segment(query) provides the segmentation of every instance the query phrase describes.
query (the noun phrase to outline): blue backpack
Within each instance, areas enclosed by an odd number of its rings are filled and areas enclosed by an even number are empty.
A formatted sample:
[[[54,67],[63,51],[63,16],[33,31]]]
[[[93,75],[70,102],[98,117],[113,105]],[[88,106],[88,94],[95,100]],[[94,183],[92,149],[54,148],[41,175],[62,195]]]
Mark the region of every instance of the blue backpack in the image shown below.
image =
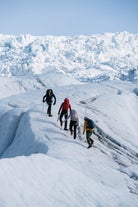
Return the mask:
[[[93,120],[89,119],[88,120],[87,124],[88,122],[87,127],[87,128],[92,129],[94,129],[94,124]]]

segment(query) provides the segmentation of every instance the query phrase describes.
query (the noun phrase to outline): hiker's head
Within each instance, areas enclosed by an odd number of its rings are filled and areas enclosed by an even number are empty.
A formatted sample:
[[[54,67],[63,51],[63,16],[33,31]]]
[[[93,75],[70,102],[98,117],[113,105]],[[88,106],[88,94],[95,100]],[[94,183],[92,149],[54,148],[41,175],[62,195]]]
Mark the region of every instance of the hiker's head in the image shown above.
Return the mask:
[[[69,99],[67,98],[65,98],[64,101],[65,103],[69,103]]]
[[[46,94],[49,95],[53,94],[53,93],[52,89],[47,89]]]
[[[84,119],[85,121],[88,120],[88,117],[85,116]]]

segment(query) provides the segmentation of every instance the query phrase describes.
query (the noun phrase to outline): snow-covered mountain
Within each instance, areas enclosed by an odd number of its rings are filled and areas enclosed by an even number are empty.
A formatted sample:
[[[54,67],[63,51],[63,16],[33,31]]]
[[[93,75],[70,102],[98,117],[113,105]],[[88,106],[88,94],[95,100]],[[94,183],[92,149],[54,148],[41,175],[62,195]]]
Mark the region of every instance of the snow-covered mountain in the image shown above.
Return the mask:
[[[137,125],[138,121],[138,78],[137,74],[138,68],[138,36],[124,32],[124,33],[74,37],[36,37],[28,35],[15,37],[10,35],[0,35],[0,89],[1,87],[0,97],[0,207],[99,207],[138,207],[138,129]],[[69,131],[64,131],[57,120],[59,107],[65,97],[69,97],[72,108],[77,110],[79,117],[79,124],[82,132],[85,115],[93,119],[95,123],[95,132],[92,136],[94,143],[93,148],[87,149],[88,146],[85,135],[81,134],[81,141],[78,137],[74,140]],[[48,88],[52,88],[56,96],[57,100],[56,105],[52,105],[52,111],[53,117],[48,117],[46,113],[47,105],[42,102],[43,95]]]
[[[82,35],[73,37],[65,36],[40,36],[22,35],[18,36],[6,35],[0,35],[0,75],[5,76],[16,76],[36,74],[42,74],[50,70],[55,70],[63,73],[82,81],[88,82],[97,81],[108,79],[114,80],[115,79],[128,80],[133,81],[138,80],[138,34],[131,34],[127,32],[123,32],[121,33],[109,33],[87,36]]]

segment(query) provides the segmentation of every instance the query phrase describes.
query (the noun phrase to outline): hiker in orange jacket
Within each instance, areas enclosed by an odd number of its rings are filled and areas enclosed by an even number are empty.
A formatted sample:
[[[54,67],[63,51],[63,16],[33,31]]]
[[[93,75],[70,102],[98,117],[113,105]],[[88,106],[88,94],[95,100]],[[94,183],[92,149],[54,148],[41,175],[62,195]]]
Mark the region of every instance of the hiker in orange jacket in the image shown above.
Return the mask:
[[[84,121],[83,134],[84,134],[86,130],[86,137],[88,144],[88,148],[92,147],[94,141],[93,140],[91,137],[92,134],[94,130],[94,122],[90,119],[88,117],[84,117]]]

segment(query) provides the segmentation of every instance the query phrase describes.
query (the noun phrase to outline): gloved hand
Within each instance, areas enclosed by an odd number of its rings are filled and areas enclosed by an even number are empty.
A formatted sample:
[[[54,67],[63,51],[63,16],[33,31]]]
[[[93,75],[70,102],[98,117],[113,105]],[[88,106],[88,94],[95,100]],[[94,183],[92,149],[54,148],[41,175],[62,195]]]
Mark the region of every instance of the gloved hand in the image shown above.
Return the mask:
[[[84,136],[84,131],[83,134]]]
[[[43,103],[46,101],[42,100]]]
[[[55,102],[52,104],[55,105]]]

